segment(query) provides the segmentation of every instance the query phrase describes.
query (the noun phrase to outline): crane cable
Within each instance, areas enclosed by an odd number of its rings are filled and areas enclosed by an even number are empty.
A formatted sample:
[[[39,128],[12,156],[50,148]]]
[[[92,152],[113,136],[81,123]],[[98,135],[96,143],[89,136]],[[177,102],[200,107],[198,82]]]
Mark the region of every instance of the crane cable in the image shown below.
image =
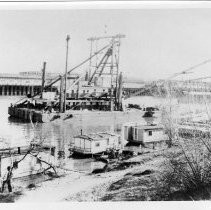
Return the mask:
[[[186,74],[192,70],[197,68],[198,67],[206,64],[210,62],[211,62],[211,59],[207,59],[209,60],[206,60],[202,62],[190,67],[187,69],[180,72],[174,74],[168,78],[166,79],[168,80],[178,76],[182,74]]]
[[[66,73],[69,74],[76,69],[83,65],[87,62],[105,49],[109,47],[111,45],[109,44],[105,46],[91,56],[82,62],[71,69]],[[57,76],[57,77],[51,80],[54,80],[44,87],[44,90],[51,86],[60,80],[61,76]],[[28,98],[26,96],[22,98],[13,104],[17,104],[18,103],[24,99]],[[40,90],[39,92],[33,95],[32,97],[34,97],[40,94]],[[62,77],[66,75],[64,73],[64,75]]]

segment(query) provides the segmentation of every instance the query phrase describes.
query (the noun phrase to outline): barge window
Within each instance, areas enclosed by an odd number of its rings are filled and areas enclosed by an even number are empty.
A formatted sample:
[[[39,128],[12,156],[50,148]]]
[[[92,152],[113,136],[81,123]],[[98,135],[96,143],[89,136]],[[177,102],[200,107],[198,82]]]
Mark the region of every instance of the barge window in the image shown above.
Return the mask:
[[[97,147],[101,146],[100,145],[100,143],[98,142],[94,145]]]
[[[148,135],[151,136],[152,136],[152,131],[148,131]]]

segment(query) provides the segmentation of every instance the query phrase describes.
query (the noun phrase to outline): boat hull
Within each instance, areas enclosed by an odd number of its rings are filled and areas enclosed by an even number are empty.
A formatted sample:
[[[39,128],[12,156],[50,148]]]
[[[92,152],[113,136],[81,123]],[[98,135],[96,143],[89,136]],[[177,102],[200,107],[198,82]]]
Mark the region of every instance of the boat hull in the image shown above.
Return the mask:
[[[64,119],[70,116],[64,113],[55,113],[57,112],[51,113],[44,112],[37,110],[24,108],[10,107],[8,109],[8,113],[11,117],[19,119],[23,121],[27,121],[38,122],[44,123],[53,121],[56,119],[60,118]]]
[[[67,113],[55,113],[57,112],[50,113],[44,112],[37,110],[25,108],[9,107],[8,109],[8,113],[11,117],[19,119],[23,121],[27,121],[38,122],[44,123],[53,121],[57,119],[64,120],[73,120],[70,118],[80,118],[81,116],[86,117],[98,117],[96,118],[110,117],[114,118],[117,120],[120,118],[126,118],[129,116],[134,116],[142,118],[143,113],[144,112],[139,110],[135,111],[134,110],[124,111],[86,111],[80,110],[82,111],[74,110],[69,110],[65,112]]]
[[[98,157],[102,155],[103,155],[104,152],[96,153],[89,153],[91,152],[88,153],[75,150],[73,150],[72,157],[75,158],[83,158],[94,157]]]

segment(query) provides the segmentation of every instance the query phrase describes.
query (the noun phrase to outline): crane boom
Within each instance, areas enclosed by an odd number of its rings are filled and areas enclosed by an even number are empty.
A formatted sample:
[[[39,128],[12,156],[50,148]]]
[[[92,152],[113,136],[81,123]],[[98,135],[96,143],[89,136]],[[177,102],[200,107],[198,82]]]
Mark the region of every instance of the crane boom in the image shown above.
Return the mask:
[[[95,37],[91,37],[86,40],[90,41],[94,41],[102,39],[107,39],[112,38],[110,39],[123,38],[127,37],[123,34],[116,34],[118,35],[111,36],[107,36]]]
[[[96,52],[88,58],[86,59],[82,62],[71,69],[66,73],[69,74],[75,70],[76,69],[83,65],[98,54],[110,46],[110,44],[109,44],[105,46]],[[57,77],[53,79],[53,81],[48,84],[44,87],[44,91],[45,90],[50,87],[61,79],[61,75],[57,76]],[[22,98],[13,104],[16,104],[23,100],[27,98],[28,97],[23,97],[25,98]],[[31,96],[32,97],[34,97],[40,94],[40,90],[39,92]],[[66,74],[62,75],[65,76],[65,75]]]
[[[103,62],[104,62],[104,63],[101,69],[99,76],[101,75],[108,59],[110,56],[112,52],[112,50],[110,47],[100,61],[92,75],[89,81],[89,83],[92,81],[97,71],[100,67]]]

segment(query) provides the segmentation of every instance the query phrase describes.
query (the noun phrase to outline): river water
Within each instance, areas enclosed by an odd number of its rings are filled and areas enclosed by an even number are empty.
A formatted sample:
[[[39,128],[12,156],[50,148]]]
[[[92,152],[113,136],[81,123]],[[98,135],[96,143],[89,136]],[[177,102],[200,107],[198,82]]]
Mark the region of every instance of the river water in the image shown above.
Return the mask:
[[[65,121],[57,120],[47,123],[40,123],[34,124],[23,122],[19,120],[10,118],[7,112],[8,106],[21,98],[13,96],[10,97],[6,96],[2,96],[0,99],[0,148],[4,148],[29,145],[30,142],[34,139],[42,140],[46,143],[56,147],[58,151],[62,151],[64,155],[60,160],[62,164],[69,168],[76,170],[91,171],[95,166],[92,159],[84,159],[80,160],[72,159],[68,158],[69,154],[68,149],[73,141],[73,136],[80,134],[81,130],[86,134],[96,132],[106,131],[110,131],[114,132],[121,133],[121,127],[124,122],[140,122],[146,125],[146,121],[142,117],[143,113],[139,114],[135,113],[131,115],[126,115],[120,119],[115,117],[111,117],[111,114],[107,117],[101,117],[83,116],[76,118],[69,119]],[[158,106],[163,105],[166,99],[162,98],[158,98],[147,96],[141,96],[128,99],[126,103],[134,103],[138,104],[142,106]],[[182,104],[190,104],[185,102]]]
[[[72,159],[68,158],[69,154],[68,149],[73,141],[73,136],[80,134],[82,129],[84,134],[96,132],[107,131],[121,133],[121,129],[122,123],[127,122],[137,121],[141,122],[146,123],[142,117],[143,113],[140,113],[140,115],[135,114],[135,113],[130,116],[126,115],[119,120],[115,116],[111,118],[111,115],[104,117],[97,117],[93,118],[92,116],[82,116],[74,119],[69,119],[65,121],[57,120],[47,123],[40,123],[34,124],[21,121],[17,119],[12,119],[9,117],[7,109],[10,104],[15,102],[21,98],[13,96],[10,97],[6,96],[2,96],[0,99],[0,148],[6,148],[11,147],[24,146],[28,145],[34,139],[42,140],[49,145],[55,146],[57,150],[62,152],[64,155],[60,158],[61,165],[66,165],[66,167],[76,170],[89,171],[96,167],[96,162],[90,159],[80,159],[82,160]],[[137,97],[134,101],[138,101]],[[131,98],[129,103],[132,103]]]
[[[61,151],[64,155],[60,159],[61,165],[65,165],[67,167],[75,170],[90,171],[95,167],[96,163],[91,159],[82,159],[80,160],[68,158],[69,154],[68,149],[73,141],[73,136],[80,134],[81,129],[85,135],[94,132],[109,131],[121,134],[121,130],[122,124],[126,122],[140,122],[146,125],[146,120],[142,116],[144,112],[140,113],[135,112],[130,115],[125,115],[121,118],[117,118],[114,116],[110,115],[102,117],[82,116],[76,118],[72,118],[64,121],[60,120],[56,120],[48,123],[40,123],[34,124],[23,122],[19,120],[10,118],[7,110],[10,103],[13,103],[20,99],[20,97],[10,96],[1,96],[0,99],[0,148],[4,148],[22,146],[28,145],[34,139],[42,140],[46,143],[56,147],[57,151]],[[138,104],[141,106],[166,106],[170,102],[165,98],[159,98],[148,96],[141,96],[127,99],[126,103],[133,103]],[[187,110],[191,111],[191,104],[196,110],[196,107],[202,109],[202,107],[206,108],[206,112],[211,106],[211,99],[205,101],[201,99],[196,103],[193,103],[185,97],[179,99],[180,106],[183,110],[187,111]],[[178,104],[178,99],[174,99],[173,101],[174,105]],[[159,121],[159,119],[155,119],[155,121]]]

